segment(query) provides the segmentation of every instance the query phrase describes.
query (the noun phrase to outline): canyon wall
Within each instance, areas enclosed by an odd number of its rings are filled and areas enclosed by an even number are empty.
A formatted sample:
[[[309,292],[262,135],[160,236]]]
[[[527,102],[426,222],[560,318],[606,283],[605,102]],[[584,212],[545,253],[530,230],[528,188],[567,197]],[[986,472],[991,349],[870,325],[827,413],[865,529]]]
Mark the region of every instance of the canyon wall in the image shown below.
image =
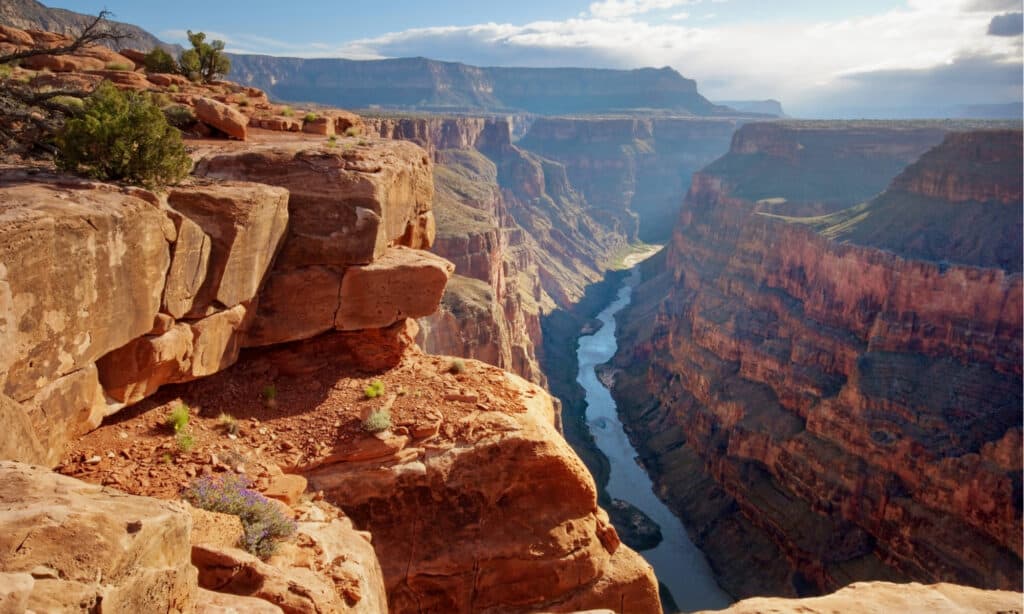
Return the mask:
[[[384,138],[409,140],[425,148],[435,160],[433,210],[436,217],[437,238],[432,251],[455,263],[456,273],[446,292],[439,312],[421,321],[420,344],[429,352],[469,357],[507,368],[534,382],[546,381],[538,363],[542,316],[557,308],[570,306],[581,298],[587,285],[599,279],[613,252],[622,247],[624,237],[593,222],[587,202],[573,188],[560,164],[544,159],[511,144],[511,119],[431,116],[409,117],[382,116],[366,118],[367,130]]]
[[[633,440],[666,501],[683,518],[725,588],[736,596],[817,594],[860,580],[948,581],[986,588],[1020,589],[1021,581],[1021,186],[1021,133],[1016,131],[953,133],[945,139],[941,125],[809,123],[749,124],[736,133],[730,153],[695,176],[664,258],[647,264],[633,304],[623,316],[614,390]]]
[[[740,122],[734,119],[606,117],[570,117],[566,118],[537,118],[519,143],[523,148],[564,164],[570,181],[593,208],[593,215],[606,226],[613,228],[633,240],[662,243],[668,239],[682,198],[687,192],[692,174],[727,151],[733,134]]]

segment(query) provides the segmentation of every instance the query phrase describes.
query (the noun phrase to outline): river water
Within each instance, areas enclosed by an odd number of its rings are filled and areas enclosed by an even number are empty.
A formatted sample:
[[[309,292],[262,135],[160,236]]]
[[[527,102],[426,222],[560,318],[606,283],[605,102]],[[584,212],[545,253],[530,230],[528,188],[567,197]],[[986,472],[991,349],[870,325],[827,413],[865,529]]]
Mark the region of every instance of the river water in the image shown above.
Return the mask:
[[[635,269],[631,278],[619,291],[616,299],[597,316],[603,325],[596,334],[580,337],[578,354],[579,370],[577,381],[585,389],[587,423],[598,446],[610,461],[610,477],[606,492],[612,497],[625,500],[643,511],[660,526],[663,540],[657,547],[640,553],[653,567],[660,582],[667,587],[682,612],[725,608],[734,601],[718,585],[703,554],[690,540],[681,522],[654,493],[653,485],[648,475],[635,459],[637,455],[628,438],[619,419],[615,402],[608,390],[597,377],[595,367],[610,360],[617,350],[614,315],[629,304],[637,273]]]

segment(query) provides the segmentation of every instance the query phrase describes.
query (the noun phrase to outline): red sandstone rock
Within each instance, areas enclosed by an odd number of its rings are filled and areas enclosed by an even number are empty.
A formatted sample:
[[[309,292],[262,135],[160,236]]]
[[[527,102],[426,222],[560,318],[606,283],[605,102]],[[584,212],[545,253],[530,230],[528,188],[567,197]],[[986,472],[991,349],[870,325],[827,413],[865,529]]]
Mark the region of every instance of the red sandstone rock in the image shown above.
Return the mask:
[[[116,611],[135,611],[190,612],[196,599],[196,571],[189,563],[189,533],[192,521],[182,504],[158,501],[101,488],[39,468],[8,462],[0,462],[0,527],[0,567],[5,575],[23,573],[35,578],[27,598],[28,609],[39,611],[77,611],[101,606]]]
[[[205,97],[199,97],[193,101],[196,117],[201,121],[233,138],[245,141],[247,134],[248,118],[242,113],[230,106]]]
[[[183,87],[189,86],[191,83],[187,78],[182,75],[162,73],[149,73],[145,76],[150,82],[157,86],[166,87],[174,86]]]
[[[436,311],[446,284],[454,268],[452,264],[441,258],[422,251],[403,248],[391,248],[382,257],[367,265],[351,267],[345,271],[341,285],[338,310],[335,319],[335,327],[339,330],[353,330],[386,327],[403,318],[414,318],[430,315]]]

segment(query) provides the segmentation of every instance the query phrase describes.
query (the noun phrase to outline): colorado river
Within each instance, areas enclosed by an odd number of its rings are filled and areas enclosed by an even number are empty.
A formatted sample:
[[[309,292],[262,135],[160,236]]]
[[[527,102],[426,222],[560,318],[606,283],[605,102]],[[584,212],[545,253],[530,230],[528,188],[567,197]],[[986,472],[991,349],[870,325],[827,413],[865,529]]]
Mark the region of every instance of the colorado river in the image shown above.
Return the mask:
[[[615,401],[595,373],[595,367],[611,359],[617,349],[614,315],[631,302],[631,279],[619,291],[616,299],[596,317],[604,324],[597,333],[580,338],[578,351],[579,371],[577,380],[585,391],[587,423],[600,449],[610,460],[610,477],[606,492],[612,497],[625,500],[643,511],[661,527],[663,541],[654,548],[640,553],[653,567],[660,582],[668,588],[674,600],[682,611],[725,608],[734,601],[717,584],[703,554],[691,542],[681,522],[654,493],[651,479],[635,459],[637,455],[628,438],[618,417]]]

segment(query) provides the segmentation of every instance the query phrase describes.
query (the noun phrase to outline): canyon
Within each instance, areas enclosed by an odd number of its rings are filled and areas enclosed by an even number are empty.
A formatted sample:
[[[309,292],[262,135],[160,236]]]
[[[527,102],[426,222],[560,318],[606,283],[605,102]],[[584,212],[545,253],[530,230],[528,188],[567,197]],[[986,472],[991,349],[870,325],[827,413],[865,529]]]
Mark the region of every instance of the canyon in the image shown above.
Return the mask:
[[[735,135],[730,152],[695,175],[665,254],[647,263],[634,301],[621,318],[620,351],[614,360],[614,393],[633,441],[664,498],[683,519],[725,588],[735,596],[822,594],[859,580],[953,582],[985,588],[1019,589],[1021,582],[1021,275],[1021,131],[963,131],[922,124],[781,122],[743,126]]]
[[[10,427],[1,444],[0,608],[187,612],[491,612],[660,611],[658,581],[609,495],[609,465],[592,438],[576,347],[621,286],[636,241],[669,241],[666,249],[640,266],[643,279],[613,326],[619,354],[597,370],[633,443],[614,462],[638,460],[707,559],[718,583],[734,597],[832,595],[821,599],[739,602],[732,612],[942,606],[1010,611],[1019,606],[1021,578],[1021,132],[972,122],[758,122],[707,103],[693,83],[670,70],[612,71],[485,69],[416,59],[385,62],[396,107],[412,92],[432,108],[470,108],[476,115],[411,115],[311,107],[306,120],[250,84],[275,77],[281,66],[255,57],[250,82],[195,85],[175,75],[106,71],[95,62],[132,62],[133,53],[91,49],[79,56],[15,68],[15,76],[48,84],[113,79],[121,88],[157,92],[197,114],[186,141],[196,166],[188,181],[161,192],[58,175],[44,164],[0,165],[0,409]],[[181,491],[199,477],[244,475],[297,523],[298,535],[265,560],[238,549],[240,526],[181,502]],[[356,107],[380,76],[309,61],[304,67],[350,78]],[[670,113],[624,115],[641,88],[654,88]],[[179,450],[165,420],[184,406],[196,447]],[[0,26],[0,45],[53,39]],[[518,82],[558,83],[552,96],[516,88]],[[389,411],[389,429],[369,434],[366,420]],[[483,114],[488,109],[528,109],[547,117]],[[297,98],[313,82],[285,84]]]

